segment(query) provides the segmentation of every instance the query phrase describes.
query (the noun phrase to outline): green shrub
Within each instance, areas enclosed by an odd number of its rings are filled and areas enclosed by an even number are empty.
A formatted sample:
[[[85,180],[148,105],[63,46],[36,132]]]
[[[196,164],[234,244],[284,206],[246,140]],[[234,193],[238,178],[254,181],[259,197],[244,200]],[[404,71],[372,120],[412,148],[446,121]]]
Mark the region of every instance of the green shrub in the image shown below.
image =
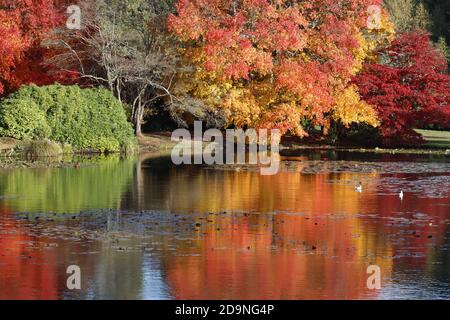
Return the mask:
[[[51,132],[51,129],[47,123],[45,114],[34,101],[28,101],[20,99],[19,100],[9,99],[5,99],[0,106],[0,136],[4,136],[19,139],[48,138]]]
[[[70,155],[74,153],[73,147],[70,144],[66,143],[62,143],[64,144],[61,144],[62,151],[64,155]]]
[[[23,87],[17,92],[0,101],[0,136],[4,136],[19,139],[39,139],[46,138],[61,143],[71,145],[75,151],[112,152],[120,152],[131,140],[135,140],[132,127],[128,121],[123,105],[108,91],[104,89],[82,89],[77,86],[69,86],[55,85],[40,87],[32,85]]]
[[[136,154],[139,152],[139,147],[137,143],[137,141],[134,137],[131,139],[129,139],[126,141],[124,143],[121,147],[121,152],[127,155],[131,155]]]

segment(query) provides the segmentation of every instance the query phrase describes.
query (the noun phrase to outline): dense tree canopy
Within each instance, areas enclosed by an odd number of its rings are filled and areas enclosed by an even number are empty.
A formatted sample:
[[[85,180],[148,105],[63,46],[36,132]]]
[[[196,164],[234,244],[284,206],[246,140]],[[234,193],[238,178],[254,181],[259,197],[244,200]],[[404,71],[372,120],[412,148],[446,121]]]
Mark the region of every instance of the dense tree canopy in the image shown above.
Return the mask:
[[[443,54],[432,46],[429,36],[426,32],[416,32],[400,34],[391,46],[380,51],[380,62],[367,64],[362,72],[354,78],[364,100],[375,107],[381,122],[380,133],[384,143],[391,146],[404,145],[413,145],[421,141],[421,137],[412,130],[429,125],[446,126],[450,123],[450,76],[446,74],[447,64]]]
[[[391,20],[394,22],[396,30],[400,32],[406,32],[414,30],[419,28],[422,29],[428,29],[432,27],[430,15],[426,9],[424,3],[420,1],[414,0],[385,0],[386,7],[387,7],[390,13]]]
[[[33,82],[39,84],[50,81],[46,68],[41,63],[45,54],[45,49],[41,47],[41,42],[55,27],[61,19],[53,0],[30,1],[28,0],[0,0],[0,96],[4,93],[18,89],[21,84]]]
[[[448,127],[449,81],[445,58],[450,57],[449,40],[449,1],[442,0],[249,0],[78,0],[82,13],[81,30],[72,30],[64,27],[68,0],[0,0],[0,34],[5,35],[0,38],[0,97],[16,92],[23,84],[47,85],[54,82],[69,83],[75,80],[82,86],[105,87],[121,101],[130,106],[130,120],[139,136],[148,107],[165,106],[169,112],[164,115],[187,127],[194,119],[206,120],[208,127],[273,128],[304,137],[320,126],[324,136],[337,129],[345,131],[354,124],[363,123],[363,127],[376,127],[386,145],[415,144],[421,140],[412,129],[431,125]],[[22,104],[17,112],[27,113],[28,107]],[[417,28],[427,29],[430,35]]]
[[[328,126],[331,116],[345,123],[356,121],[366,121],[375,126],[377,122],[370,106],[359,100],[356,87],[348,85],[348,81],[361,67],[364,60],[370,58],[373,49],[391,37],[392,30],[384,12],[380,11],[379,21],[375,28],[368,28],[372,5],[380,5],[379,1],[365,0],[275,1],[257,0],[179,0],[176,13],[169,18],[170,28],[184,44],[184,56],[187,62],[194,65],[194,74],[184,74],[179,83],[179,92],[200,99],[208,107],[208,112],[224,117],[225,125],[265,127],[274,127],[300,135],[306,134],[300,123],[306,119],[315,124]],[[346,98],[345,111],[342,103]]]

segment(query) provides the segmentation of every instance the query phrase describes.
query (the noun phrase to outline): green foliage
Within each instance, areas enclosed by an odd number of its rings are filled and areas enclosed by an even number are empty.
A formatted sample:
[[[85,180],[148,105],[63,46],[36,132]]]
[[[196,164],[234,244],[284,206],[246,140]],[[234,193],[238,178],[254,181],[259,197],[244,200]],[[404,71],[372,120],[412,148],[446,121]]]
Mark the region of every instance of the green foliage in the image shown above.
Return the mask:
[[[413,31],[417,29],[421,29],[429,31],[432,35],[432,39],[435,43],[437,48],[443,52],[449,62],[450,62],[450,49],[446,43],[450,43],[450,1],[446,0],[384,0],[386,6],[390,13],[391,19],[394,23],[398,32],[406,32]]]
[[[136,133],[140,136],[146,108],[152,105],[163,96],[169,96],[169,90],[173,76],[178,65],[178,50],[175,39],[167,34],[166,21],[167,15],[175,10],[174,0],[94,0],[79,2],[83,13],[83,27],[80,32],[62,31],[66,43],[71,43],[72,47],[56,45],[55,51],[60,52],[55,59],[60,68],[77,71],[84,76],[88,75],[92,85],[101,84],[108,88],[121,101],[127,102],[131,108],[129,115],[135,127]],[[80,68],[81,65],[90,65],[89,69]]]
[[[73,147],[70,144],[64,143],[62,145],[61,143],[62,153],[65,155],[69,155],[74,153]]]
[[[450,1],[446,0],[423,0],[428,8],[432,18],[433,24],[432,30],[433,32],[433,40],[437,40],[440,37],[444,37],[449,44],[450,42]]]
[[[121,148],[121,152],[124,154],[129,155],[133,155],[138,153],[139,151],[139,147],[137,143],[137,141],[134,137],[131,139],[129,139],[122,144]]]
[[[430,31],[432,28],[433,23],[432,22],[431,17],[427,9],[423,3],[419,1],[414,9],[414,18],[412,22],[414,24],[412,25],[414,29],[421,29]]]
[[[20,99],[16,99],[6,99],[1,102],[0,113],[0,136],[6,136],[18,139],[37,138],[49,138],[51,130],[46,120],[45,114],[34,101],[28,101]]]
[[[450,61],[450,47],[448,46],[444,37],[440,37],[437,42],[436,45],[437,48],[444,54],[448,61],[449,59]]]
[[[390,13],[391,18],[395,25],[397,31],[406,32],[418,29],[430,30],[432,26],[432,23],[430,15],[425,5],[421,1],[411,0],[385,0],[386,7],[387,7]]]
[[[110,92],[104,89],[82,89],[77,86],[69,86],[55,85],[39,87],[33,85],[24,87],[17,92],[0,102],[0,135],[20,139],[37,139],[48,138],[59,143],[70,144],[77,151],[108,152],[118,152],[134,138],[132,126],[128,121],[123,106]]]

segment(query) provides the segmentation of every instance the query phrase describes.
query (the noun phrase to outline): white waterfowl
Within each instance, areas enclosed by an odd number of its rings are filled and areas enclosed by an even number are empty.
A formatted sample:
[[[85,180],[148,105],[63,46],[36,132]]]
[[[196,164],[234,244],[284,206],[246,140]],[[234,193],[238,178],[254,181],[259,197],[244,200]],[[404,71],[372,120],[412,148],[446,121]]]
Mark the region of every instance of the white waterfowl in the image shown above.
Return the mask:
[[[399,193],[399,197],[402,201],[404,197],[404,195],[403,190],[401,190],[401,192]]]
[[[361,182],[356,186],[355,187],[355,191],[359,193],[362,193],[362,183]]]

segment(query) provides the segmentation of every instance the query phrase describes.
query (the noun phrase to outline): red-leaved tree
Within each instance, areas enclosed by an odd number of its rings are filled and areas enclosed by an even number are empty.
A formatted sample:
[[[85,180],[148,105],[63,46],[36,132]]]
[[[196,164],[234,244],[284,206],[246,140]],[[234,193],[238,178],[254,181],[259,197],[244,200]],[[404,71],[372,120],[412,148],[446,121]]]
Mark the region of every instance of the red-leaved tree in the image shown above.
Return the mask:
[[[55,5],[54,0],[0,0],[0,96],[15,90],[22,84],[29,83],[44,84],[49,83],[55,80],[54,76],[49,74],[49,67],[44,65],[43,62],[49,53],[47,48],[41,45],[43,40],[48,37],[52,30],[61,22],[64,15],[60,14]]]
[[[366,64],[363,71],[353,79],[358,86],[360,94],[364,100],[375,107],[381,122],[379,131],[383,144],[390,146],[412,146],[422,143],[424,139],[412,129],[433,125],[448,126],[450,122],[450,77],[447,73],[447,64],[443,55],[431,45],[429,34],[423,31],[417,30],[413,32],[399,34],[390,46],[380,51],[380,62]]]

